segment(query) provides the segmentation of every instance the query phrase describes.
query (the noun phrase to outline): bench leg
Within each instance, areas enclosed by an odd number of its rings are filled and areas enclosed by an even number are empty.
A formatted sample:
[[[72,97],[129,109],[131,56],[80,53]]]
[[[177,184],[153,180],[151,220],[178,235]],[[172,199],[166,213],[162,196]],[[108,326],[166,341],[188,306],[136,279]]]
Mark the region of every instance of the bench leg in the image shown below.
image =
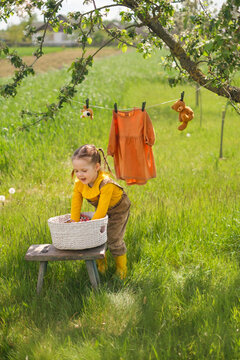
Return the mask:
[[[46,261],[41,261],[40,264],[38,276],[37,289],[37,294],[40,294],[43,284],[44,276],[47,270],[47,266],[48,262]]]
[[[100,280],[98,271],[95,259],[93,262],[93,264],[94,270],[97,282],[98,285],[100,285]]]
[[[99,277],[98,271],[97,269],[95,260],[85,260],[86,265],[87,269],[91,284],[95,290],[98,286],[100,282]]]

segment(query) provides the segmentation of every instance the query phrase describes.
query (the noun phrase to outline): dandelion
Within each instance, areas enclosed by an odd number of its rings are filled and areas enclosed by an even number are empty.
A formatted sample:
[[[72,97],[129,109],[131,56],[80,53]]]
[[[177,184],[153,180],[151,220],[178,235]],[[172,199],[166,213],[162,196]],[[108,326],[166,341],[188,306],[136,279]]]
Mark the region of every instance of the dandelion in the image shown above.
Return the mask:
[[[14,188],[10,188],[9,191],[10,194],[14,194],[15,193],[15,189]]]
[[[187,133],[186,136],[189,137],[192,135],[189,133]]]
[[[0,202],[5,202],[5,196],[4,195],[0,195]]]

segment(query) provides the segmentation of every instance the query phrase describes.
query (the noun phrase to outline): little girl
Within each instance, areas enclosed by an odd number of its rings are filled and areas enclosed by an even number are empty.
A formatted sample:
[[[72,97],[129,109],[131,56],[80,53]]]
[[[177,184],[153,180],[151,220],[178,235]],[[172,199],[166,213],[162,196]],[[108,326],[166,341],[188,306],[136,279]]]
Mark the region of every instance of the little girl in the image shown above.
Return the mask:
[[[71,221],[78,222],[80,219],[80,215],[83,197],[97,209],[92,220],[102,218],[108,215],[107,238],[107,244],[110,251],[114,257],[116,262],[116,274],[123,280],[126,276],[127,271],[126,246],[123,238],[129,215],[130,201],[122,187],[110,178],[107,173],[101,170],[101,160],[100,151],[109,170],[111,172],[103,151],[102,149],[98,149],[93,145],[87,145],[80,146],[75,152],[72,157],[72,161],[73,167],[72,176],[75,174],[77,178],[75,182],[71,208]],[[107,263],[106,258],[97,260],[98,269],[103,275],[107,268]]]

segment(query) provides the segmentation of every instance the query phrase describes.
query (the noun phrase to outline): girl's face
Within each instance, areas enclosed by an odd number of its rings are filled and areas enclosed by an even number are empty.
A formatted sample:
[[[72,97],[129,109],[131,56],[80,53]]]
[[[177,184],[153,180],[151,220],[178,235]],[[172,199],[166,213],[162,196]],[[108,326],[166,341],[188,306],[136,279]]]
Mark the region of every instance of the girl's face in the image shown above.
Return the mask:
[[[94,164],[89,161],[88,158],[82,158],[80,159],[74,159],[72,162],[74,171],[77,177],[82,183],[86,185],[93,186],[94,182],[97,178],[98,174],[98,172],[100,169],[100,164],[98,163]]]

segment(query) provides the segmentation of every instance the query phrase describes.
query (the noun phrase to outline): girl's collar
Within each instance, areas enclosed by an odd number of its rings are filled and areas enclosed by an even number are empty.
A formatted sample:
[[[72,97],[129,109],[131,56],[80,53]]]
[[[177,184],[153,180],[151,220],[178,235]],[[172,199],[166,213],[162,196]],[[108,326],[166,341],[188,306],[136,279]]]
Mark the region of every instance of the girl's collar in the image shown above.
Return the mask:
[[[89,188],[93,188],[95,184],[99,177],[99,175],[103,172],[100,170],[98,170],[98,174],[92,186],[91,187],[88,183],[87,185]]]

